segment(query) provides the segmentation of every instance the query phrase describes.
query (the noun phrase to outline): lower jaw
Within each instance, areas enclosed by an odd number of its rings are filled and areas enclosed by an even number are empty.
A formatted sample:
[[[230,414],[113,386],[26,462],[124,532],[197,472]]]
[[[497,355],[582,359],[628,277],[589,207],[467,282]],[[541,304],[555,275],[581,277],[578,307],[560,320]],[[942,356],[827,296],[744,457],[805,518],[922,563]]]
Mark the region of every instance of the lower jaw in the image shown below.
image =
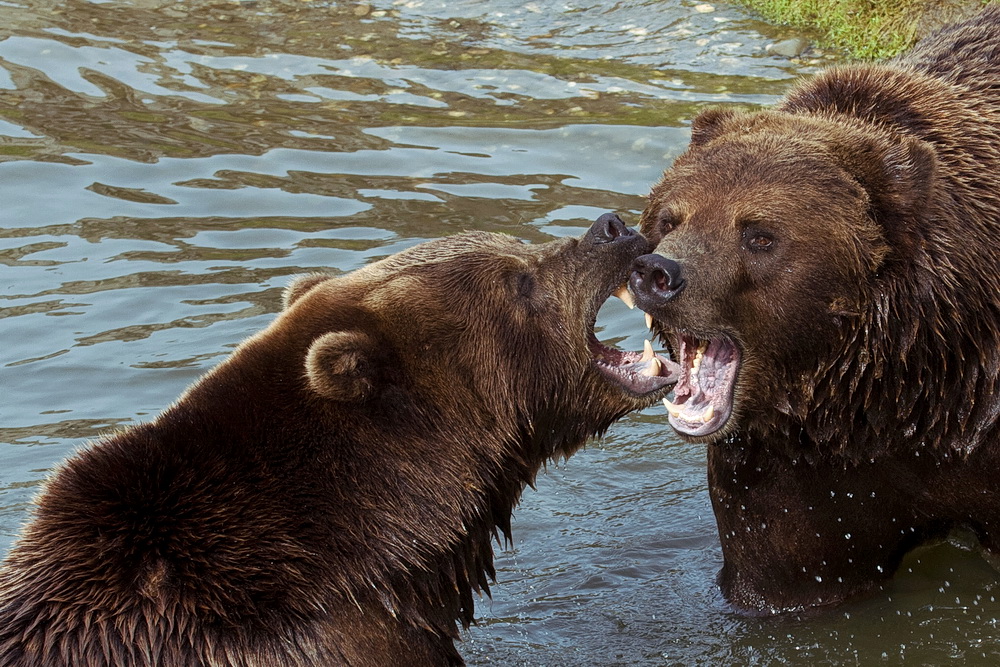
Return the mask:
[[[698,426],[687,422],[681,422],[673,417],[669,417],[668,420],[672,427],[679,433],[685,436],[694,438],[707,437],[717,433],[725,426],[725,422],[718,424],[706,424]]]

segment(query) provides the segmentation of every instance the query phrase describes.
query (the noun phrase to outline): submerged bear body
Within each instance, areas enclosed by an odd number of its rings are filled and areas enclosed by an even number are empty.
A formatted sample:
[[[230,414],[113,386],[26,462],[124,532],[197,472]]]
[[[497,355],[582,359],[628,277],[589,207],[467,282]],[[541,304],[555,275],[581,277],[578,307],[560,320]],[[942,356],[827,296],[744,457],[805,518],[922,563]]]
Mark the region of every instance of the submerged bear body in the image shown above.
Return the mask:
[[[691,145],[654,188],[641,225],[656,251],[637,260],[630,284],[640,307],[652,314],[684,370],[668,405],[670,423],[683,437],[709,442],[709,484],[725,560],[719,579],[724,595],[738,608],[761,614],[831,604],[877,589],[911,548],[960,527],[972,530],[986,549],[1000,554],[1000,491],[994,479],[1000,456],[1000,118],[1000,8],[992,7],[970,20],[943,30],[893,62],[835,67],[799,85],[774,109],[748,113],[714,108],[694,120]]]
[[[13,666],[104,665],[433,665],[462,663],[453,643],[459,625],[472,621],[474,592],[486,591],[493,574],[493,538],[509,535],[511,510],[544,461],[569,454],[616,419],[664,394],[674,380],[667,361],[602,346],[592,333],[598,307],[626,278],[629,263],[648,246],[614,216],[603,216],[584,237],[531,246],[500,235],[473,233],[422,244],[342,277],[310,276],[288,288],[285,308],[267,329],[252,337],[155,420],[107,436],[69,459],[47,482],[33,517],[0,569],[0,664]]]

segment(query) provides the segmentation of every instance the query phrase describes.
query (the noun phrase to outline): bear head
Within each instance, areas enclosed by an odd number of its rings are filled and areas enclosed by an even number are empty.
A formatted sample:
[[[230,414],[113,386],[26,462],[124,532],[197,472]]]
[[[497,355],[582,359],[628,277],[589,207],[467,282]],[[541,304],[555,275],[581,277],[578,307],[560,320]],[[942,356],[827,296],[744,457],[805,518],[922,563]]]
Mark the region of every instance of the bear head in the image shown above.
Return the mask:
[[[599,306],[625,283],[632,260],[647,249],[646,240],[625,226],[615,214],[603,215],[584,236],[531,245],[502,234],[468,233],[423,243],[341,277],[309,275],[287,288],[285,312],[275,326],[296,337],[303,376],[314,404],[327,411],[374,418],[387,427],[399,417],[413,435],[428,430],[465,429],[479,439],[492,428],[520,437],[528,433],[540,451],[525,452],[532,458],[571,453],[585,438],[601,432],[628,411],[647,406],[675,382],[680,368],[665,358],[626,352],[599,343],[593,330]]]
[[[880,278],[902,266],[920,241],[912,220],[921,217],[934,185],[935,157],[928,145],[913,138],[893,139],[849,118],[767,111],[753,113],[715,109],[704,112],[693,123],[691,145],[654,187],[640,225],[655,250],[637,261],[629,283],[639,306],[655,317],[660,333],[684,368],[672,401],[666,401],[671,425],[684,437],[718,440],[738,426],[768,431],[783,420],[804,418],[821,378],[858,333],[861,316],[872,309]]]

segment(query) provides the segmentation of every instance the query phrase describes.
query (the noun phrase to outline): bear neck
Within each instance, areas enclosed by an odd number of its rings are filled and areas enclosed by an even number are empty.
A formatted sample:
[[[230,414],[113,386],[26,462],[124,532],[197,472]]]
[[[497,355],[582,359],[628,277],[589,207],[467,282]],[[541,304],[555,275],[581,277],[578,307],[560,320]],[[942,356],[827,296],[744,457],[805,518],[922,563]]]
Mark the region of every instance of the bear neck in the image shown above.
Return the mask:
[[[719,444],[728,459],[739,460],[749,451],[764,448],[795,460],[825,458],[849,466],[887,456],[912,455],[917,451],[938,459],[967,456],[997,432],[998,406],[989,398],[1000,393],[1000,319],[993,304],[1000,286],[965,280],[962,290],[953,288],[959,276],[938,261],[938,270],[919,270],[907,277],[887,271],[875,291],[878,296],[860,315],[843,328],[839,342],[818,356],[814,369],[807,375],[774,380],[779,385],[798,388],[781,403],[749,417],[746,427]],[[918,263],[926,267],[935,265],[934,258],[922,257]]]
[[[418,404],[402,392],[354,407],[338,407],[292,388],[299,379],[286,374],[280,361],[265,373],[257,364],[223,364],[149,427],[161,455],[188,470],[221,470],[218,475],[201,479],[206,498],[235,492],[254,496],[253,506],[277,532],[272,536],[261,534],[254,548],[271,539],[300,545],[303,553],[323,555],[307,565],[274,563],[279,570],[270,575],[290,592],[284,597],[325,601],[312,606],[377,605],[408,625],[430,628],[441,636],[457,637],[457,620],[467,627],[474,619],[474,593],[489,593],[489,582],[495,578],[493,540],[510,542],[512,512],[526,484],[531,484],[544,461],[557,454],[570,455],[589,434],[579,432],[578,420],[549,419],[533,422],[517,416],[528,409],[470,415],[467,407]],[[255,555],[250,551],[238,555],[252,568]],[[269,488],[247,481],[264,479]],[[192,424],[201,431],[192,439]],[[327,435],[315,438],[315,427]],[[244,388],[257,387],[250,397]]]

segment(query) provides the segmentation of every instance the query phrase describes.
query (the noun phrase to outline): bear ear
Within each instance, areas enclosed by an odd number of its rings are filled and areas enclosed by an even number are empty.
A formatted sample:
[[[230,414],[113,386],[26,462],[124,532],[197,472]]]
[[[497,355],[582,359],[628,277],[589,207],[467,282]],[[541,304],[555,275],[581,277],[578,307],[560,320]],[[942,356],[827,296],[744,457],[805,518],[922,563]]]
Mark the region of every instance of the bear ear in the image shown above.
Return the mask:
[[[869,195],[869,213],[881,228],[887,244],[904,258],[914,251],[917,240],[914,222],[925,216],[935,189],[936,175],[936,155],[932,147],[924,141],[908,137],[899,142],[888,146],[876,141],[866,147],[857,143],[845,147],[852,170],[859,183]]]
[[[283,291],[283,308],[287,308],[315,286],[332,278],[334,276],[318,273],[313,273],[296,279]]]
[[[887,184],[887,198],[882,204],[902,213],[908,218],[920,215],[926,208],[934,189],[936,173],[936,156],[932,147],[924,141],[908,137],[884,153],[884,177]]]
[[[371,397],[376,389],[379,358],[375,341],[366,333],[357,330],[326,333],[313,341],[306,355],[305,366],[309,386],[317,393],[331,400],[349,402],[361,402]]]
[[[725,130],[728,122],[740,115],[740,112],[728,107],[713,107],[703,111],[696,116],[692,124],[690,144],[694,146],[704,145],[722,134]]]

